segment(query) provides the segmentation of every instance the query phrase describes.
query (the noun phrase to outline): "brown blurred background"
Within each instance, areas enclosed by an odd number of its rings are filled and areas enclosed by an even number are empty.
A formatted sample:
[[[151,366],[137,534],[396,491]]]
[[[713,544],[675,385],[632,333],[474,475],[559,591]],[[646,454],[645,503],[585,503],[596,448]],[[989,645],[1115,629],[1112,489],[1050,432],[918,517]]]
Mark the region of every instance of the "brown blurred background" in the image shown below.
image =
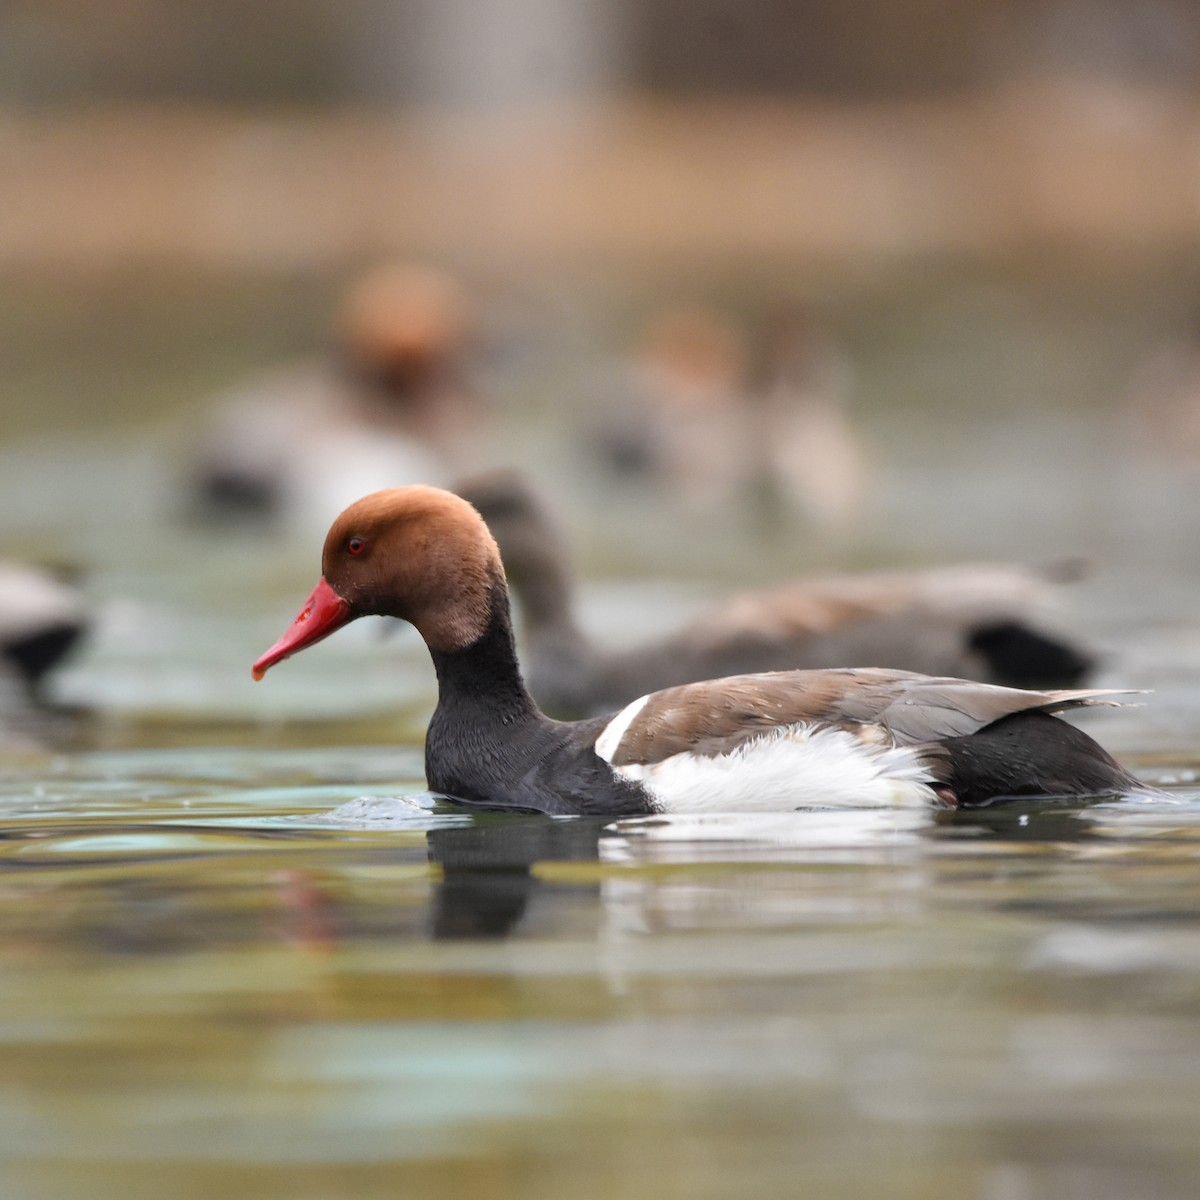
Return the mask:
[[[546,0],[215,4],[197,10],[160,0],[12,3],[0,15],[0,262],[12,266],[51,262],[104,268],[133,261],[307,271],[398,248],[531,268],[722,255],[868,260],[913,255],[1041,253],[1049,249],[1141,253],[1191,247],[1197,235],[1196,137],[1200,10],[1180,0],[1027,0],[818,3],[592,0],[563,7]]]
[[[1090,448],[1076,480],[1129,448],[1121,413],[1137,375],[1165,343],[1193,338],[1200,302],[1200,9],[1182,0],[859,0],[855,3],[709,0],[409,0],[280,0],[183,6],[163,0],[11,0],[0,12],[0,388],[5,436],[132,429],[192,411],[245,370],[324,345],[337,296],[355,272],[384,257],[418,257],[463,273],[517,350],[509,412],[576,403],[580,361],[623,348],[655,303],[695,299],[722,305],[752,326],[793,305],[830,324],[855,366],[854,410],[888,466],[920,473],[959,463],[976,478],[1018,470],[1007,494],[989,483],[979,504],[1031,487],[1023,448],[997,444],[995,434],[1021,416],[1071,412],[1084,422],[1039,433],[1073,471],[1072,442]],[[1092,487],[1070,492],[1046,549],[1091,549],[1112,514]],[[950,532],[947,549],[970,554],[979,524]],[[890,513],[908,511],[902,486],[878,503]]]

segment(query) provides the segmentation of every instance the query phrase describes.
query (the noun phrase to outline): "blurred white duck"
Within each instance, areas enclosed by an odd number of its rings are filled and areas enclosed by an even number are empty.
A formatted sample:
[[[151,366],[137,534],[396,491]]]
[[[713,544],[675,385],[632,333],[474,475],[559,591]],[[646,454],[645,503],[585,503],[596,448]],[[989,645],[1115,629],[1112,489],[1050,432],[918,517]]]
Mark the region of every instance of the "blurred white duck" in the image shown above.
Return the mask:
[[[52,670],[61,663],[80,642],[88,625],[83,597],[71,584],[52,571],[7,560],[0,560],[0,711],[8,711],[44,701],[46,682]]]
[[[417,265],[389,265],[370,271],[350,288],[336,321],[336,352],[326,359],[280,368],[233,392],[221,403],[202,438],[197,458],[197,487],[204,512],[214,515],[271,515],[296,533],[322,528],[347,504],[366,490],[417,481],[438,483],[472,463],[481,424],[481,408],[467,378],[466,361],[475,323],[464,287],[445,272]]]

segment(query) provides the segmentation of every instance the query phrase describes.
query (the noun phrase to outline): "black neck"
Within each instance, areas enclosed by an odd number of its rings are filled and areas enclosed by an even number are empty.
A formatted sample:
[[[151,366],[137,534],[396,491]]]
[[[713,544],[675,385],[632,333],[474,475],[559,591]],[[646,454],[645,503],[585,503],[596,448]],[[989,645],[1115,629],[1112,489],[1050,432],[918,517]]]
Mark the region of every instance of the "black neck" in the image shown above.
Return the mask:
[[[496,585],[490,595],[490,618],[484,634],[473,644],[456,651],[430,650],[439,683],[439,699],[426,738],[426,770],[430,788],[470,800],[499,795],[508,780],[515,782],[528,767],[520,761],[517,745],[528,747],[529,737],[515,738],[518,731],[551,726],[538,709],[523,682],[517,660],[508,597],[503,585]]]
[[[473,706],[481,704],[488,712],[507,719],[526,718],[537,714],[536,706],[524,684],[518,664],[508,596],[503,584],[494,584],[489,595],[489,620],[484,633],[471,645],[455,651],[430,650],[439,682],[439,708],[447,704]]]

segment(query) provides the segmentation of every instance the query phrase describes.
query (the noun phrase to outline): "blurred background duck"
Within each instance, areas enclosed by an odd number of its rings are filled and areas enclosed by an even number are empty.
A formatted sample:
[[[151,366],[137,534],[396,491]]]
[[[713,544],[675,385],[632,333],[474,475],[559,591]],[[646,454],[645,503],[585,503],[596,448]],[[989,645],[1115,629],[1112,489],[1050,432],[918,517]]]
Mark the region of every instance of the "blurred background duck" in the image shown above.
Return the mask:
[[[854,378],[851,359],[829,329],[814,319],[792,317],[778,326],[768,339],[763,358],[763,376],[755,395],[757,443],[752,470],[756,471],[765,498],[786,521],[797,522],[817,534],[835,536],[848,531],[863,517],[870,489],[869,454],[850,416]]]
[[[6,722],[48,702],[48,685],[54,670],[76,650],[87,632],[88,620],[83,596],[64,573],[10,560],[0,560],[0,719]]]
[[[1165,463],[1180,465],[1193,472],[1200,466],[1200,331],[1196,327],[1200,322],[1193,320],[1191,332],[1163,337],[1139,360],[1126,385],[1124,397],[1116,412],[1116,443],[1120,454],[1127,458],[1131,449],[1150,461],[1156,469]]]
[[[848,356],[820,322],[793,317],[769,334],[761,347],[733,318],[698,306],[664,308],[647,322],[629,359],[598,392],[584,428],[592,461],[622,487],[637,486],[686,513],[711,514],[750,503],[821,534],[842,532],[861,515],[868,490],[867,456],[849,415],[852,373]]]
[[[666,308],[653,316],[646,324],[628,361],[601,387],[589,411],[585,431],[593,460],[610,478],[624,486],[634,485],[658,492],[691,511],[703,511],[729,504],[744,481],[745,466],[755,441],[747,410],[748,347],[742,330],[726,316],[694,306]]]
[[[476,321],[471,302],[462,283],[443,271],[416,264],[377,266],[350,286],[337,316],[333,352],[323,358],[280,368],[231,393],[218,405],[200,439],[194,472],[197,500],[204,515],[228,517],[267,516],[298,532],[324,527],[339,510],[366,490],[411,482],[444,482],[457,472],[474,467],[485,415],[469,370]]]
[[[574,577],[562,535],[528,482],[516,472],[493,472],[458,484],[458,492],[484,516],[498,544],[506,573],[518,601],[525,644],[524,663],[531,692],[548,713],[571,716],[605,713],[649,692],[682,683],[742,673],[803,668],[884,667],[1032,688],[1076,686],[1093,666],[1092,656],[1068,639],[1040,625],[1041,616],[1059,569],[1038,570],[1018,565],[965,565],[904,572],[884,572],[811,579],[736,595],[700,614],[674,633],[654,642],[609,649],[597,645],[580,625],[576,614]]]

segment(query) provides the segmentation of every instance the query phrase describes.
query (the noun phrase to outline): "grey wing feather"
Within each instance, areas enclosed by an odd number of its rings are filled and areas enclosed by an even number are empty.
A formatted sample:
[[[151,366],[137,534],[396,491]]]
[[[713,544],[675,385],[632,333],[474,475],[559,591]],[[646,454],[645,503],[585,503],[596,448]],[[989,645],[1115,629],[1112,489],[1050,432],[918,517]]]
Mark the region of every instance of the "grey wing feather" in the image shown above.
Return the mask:
[[[878,722],[901,744],[912,744],[968,735],[1001,718],[1022,711],[1058,712],[1078,707],[1101,705],[1120,705],[1120,696],[1133,694],[1127,691],[1099,689],[1044,692],[1005,688],[952,679],[917,679],[876,689],[867,684],[860,692],[848,694],[844,704],[838,706],[850,720]]]

